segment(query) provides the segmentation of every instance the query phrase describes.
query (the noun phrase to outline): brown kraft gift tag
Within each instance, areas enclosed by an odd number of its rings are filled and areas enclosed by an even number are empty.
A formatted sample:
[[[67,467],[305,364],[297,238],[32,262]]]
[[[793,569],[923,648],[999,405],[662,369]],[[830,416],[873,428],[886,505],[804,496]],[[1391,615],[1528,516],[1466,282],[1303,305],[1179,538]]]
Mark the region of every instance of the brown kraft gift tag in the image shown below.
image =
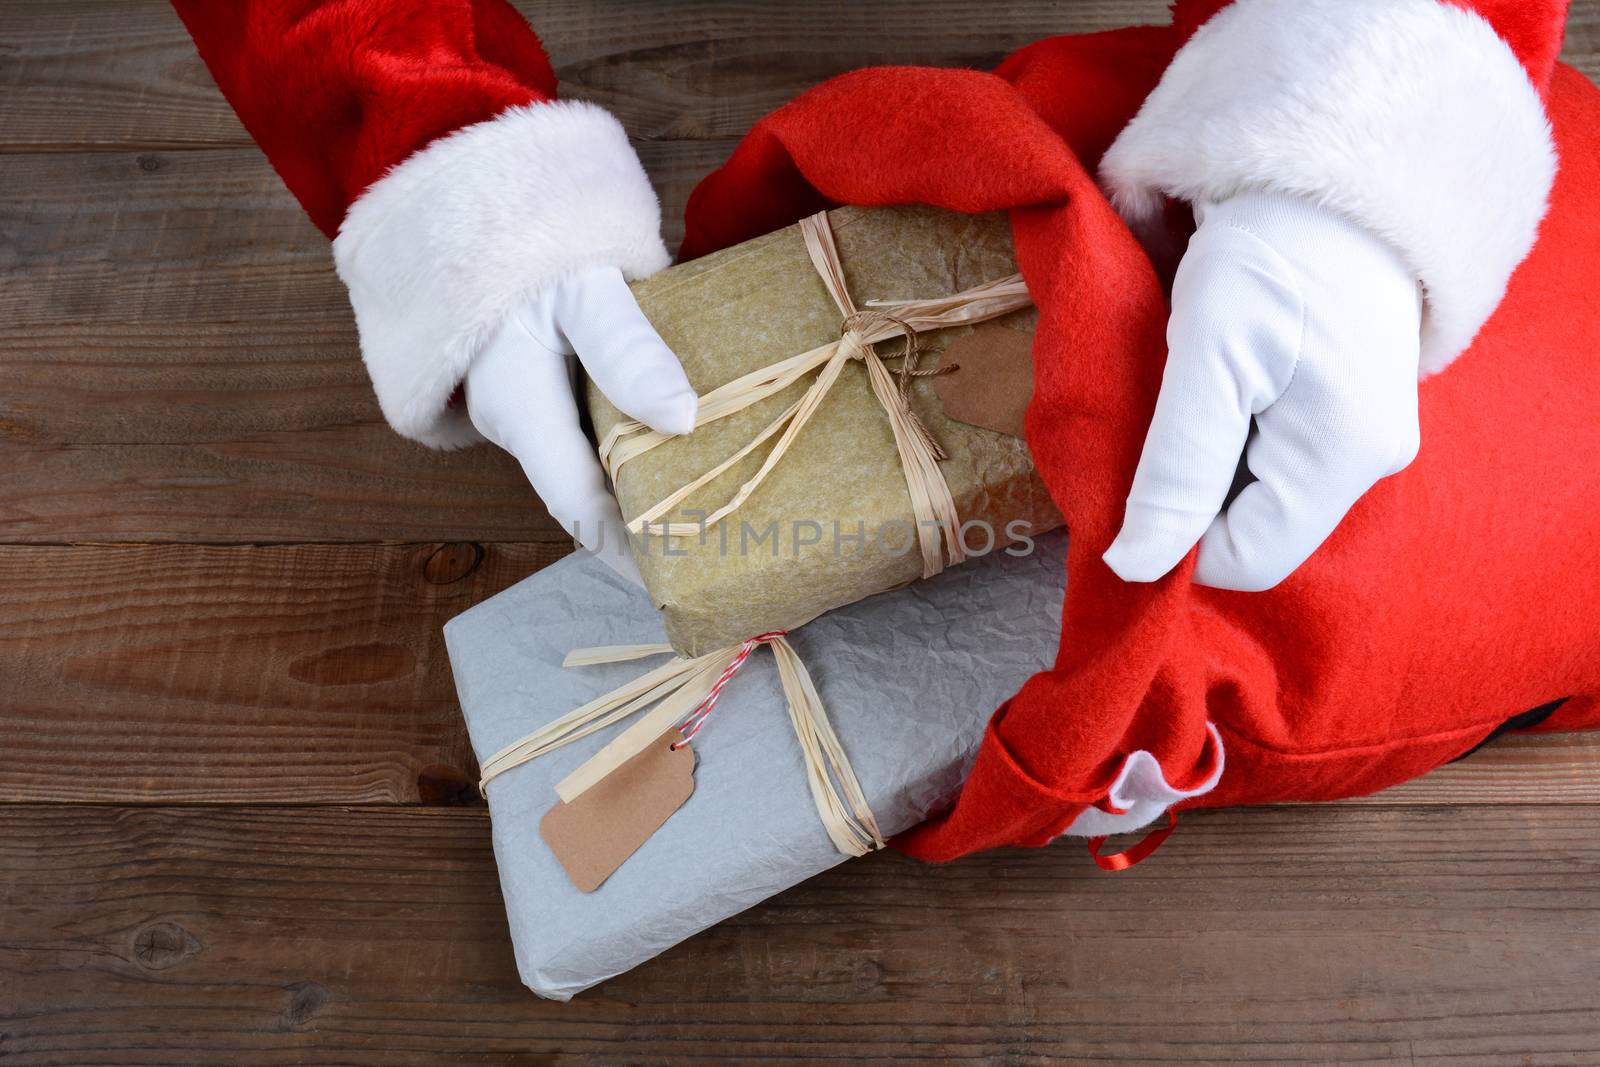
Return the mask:
[[[680,734],[676,725],[570,802],[558,801],[540,820],[540,833],[577,888],[592,893],[693,794],[695,758],[692,746],[671,747]]]
[[[954,364],[956,369],[935,377],[935,388],[947,416],[964,423],[1020,437],[1024,437],[1024,417],[1033,392],[1032,335],[995,322],[979,323],[970,333],[953,339],[942,354],[941,367]]]

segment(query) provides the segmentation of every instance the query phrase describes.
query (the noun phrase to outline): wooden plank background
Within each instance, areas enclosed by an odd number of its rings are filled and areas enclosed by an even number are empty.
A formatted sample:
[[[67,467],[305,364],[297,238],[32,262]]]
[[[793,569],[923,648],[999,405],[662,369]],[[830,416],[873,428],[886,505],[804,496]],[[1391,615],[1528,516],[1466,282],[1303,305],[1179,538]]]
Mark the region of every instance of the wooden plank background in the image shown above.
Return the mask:
[[[987,856],[936,869],[884,855],[845,865],[564,1006],[538,1002],[516,984],[482,811],[438,629],[445,619],[564,554],[564,542],[509,460],[490,449],[439,455],[401,441],[381,424],[326,247],[229,112],[168,6],[159,0],[0,0],[0,568],[0,1062],[22,1064],[957,1062],[1600,1064],[1600,741],[1585,737],[1510,738],[1413,784],[1355,804],[1196,815],[1153,862],[1118,877],[1099,874],[1074,847]],[[686,193],[759,115],[827,76],[874,62],[985,66],[1036,37],[1164,19],[1163,0],[883,0],[797,4],[766,0],[541,0],[519,4],[545,36],[567,92],[612,107],[634,135],[675,237]],[[1565,58],[1600,75],[1600,0],[1577,0]]]
[[[1483,807],[1470,819],[1448,809],[1331,808],[1210,813],[1190,820],[1154,860],[1118,878],[1089,876],[1077,849],[994,854],[934,869],[886,853],[849,863],[728,922],[564,1006],[536,1001],[516,984],[483,816],[475,811],[421,808],[145,808],[21,806],[0,826],[0,868],[13,871],[0,983],[12,982],[13,1011],[1,1049],[16,1064],[664,1064],[934,1063],[957,1064],[1408,1064],[1460,1067],[1600,1063],[1595,1004],[1600,813],[1591,807]]]

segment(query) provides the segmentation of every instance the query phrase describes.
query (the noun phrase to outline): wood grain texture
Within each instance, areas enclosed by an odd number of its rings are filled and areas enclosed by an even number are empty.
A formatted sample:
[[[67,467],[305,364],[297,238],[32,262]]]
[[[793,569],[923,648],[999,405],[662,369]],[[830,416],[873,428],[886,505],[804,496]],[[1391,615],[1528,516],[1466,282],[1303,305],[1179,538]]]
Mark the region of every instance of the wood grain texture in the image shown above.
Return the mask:
[[[0,547],[0,801],[363,803],[476,801],[473,757],[462,725],[440,628],[447,619],[567,553],[564,545],[466,543],[444,545],[282,546],[249,547],[159,546]]]
[[[991,67],[1009,51],[1045,36],[1166,20],[1164,0],[1015,0],[986,6],[978,19],[967,0],[887,0],[793,4],[705,0],[524,0],[517,3],[545,42],[566,96],[594,100],[612,109],[634,135],[649,140],[693,140],[740,136],[754,120],[827,77],[863,66],[890,64]],[[214,88],[177,18],[163,0],[7,0],[0,9],[0,45],[14,58],[0,69],[0,149],[36,149],[62,146],[149,147],[250,146],[250,139]]]
[[[252,147],[206,151],[91,152],[77,151],[0,155],[0,181],[10,190],[0,205],[0,323],[22,326],[236,322],[246,332],[252,325],[286,320],[349,321],[349,304],[334,271],[326,239],[314,228],[258,150]],[[681,232],[682,208],[695,182],[725,159],[732,141],[693,141],[642,145],[640,153],[661,197],[672,244]]]
[[[1110,1064],[1575,1065],[1600,1063],[1600,953],[1588,951],[1600,926],[1600,810],[1585,808],[1255,810],[1194,816],[1152,861],[1121,876],[1095,872],[1078,846],[995,854],[931,868],[885,853],[849,863],[709,931],[566,1005],[539,1002],[517,985],[483,814],[471,810],[15,808],[0,821],[0,914],[0,1050],[15,1067],[73,1064],[437,1064],[688,1065],[765,1063]]]
[[[565,540],[509,455],[491,447],[443,454],[406,442],[384,424],[357,352],[353,323],[289,319],[246,326],[177,320],[169,325],[108,324],[0,330],[0,466],[0,541],[91,541],[430,540],[486,538],[506,541]]]
[[[0,737],[7,739],[0,763],[0,802],[89,801],[101,803],[456,803],[473,767],[439,630],[446,619],[565,554],[564,544],[465,544],[213,546],[0,546]],[[1471,758],[1374,799],[1389,806],[1451,803],[1600,804],[1600,734],[1504,737]]]
[[[852,69],[885,64],[991,67],[1008,52],[1043,37],[1167,20],[1164,0],[1004,0],[975,10],[967,0],[885,0],[796,4],[691,0],[521,0],[517,4],[546,42],[565,95],[594,100],[613,110],[632,133],[647,140],[737,137],[756,119],[821,80]],[[162,0],[7,0],[0,8],[0,45],[12,60],[0,68],[0,150],[72,146],[145,147],[248,146],[248,136],[217,93],[176,17]],[[1593,77],[1600,73],[1600,14],[1589,0],[1575,3],[1564,58]]]
[[[1509,734],[1498,738],[1464,760],[1438,768],[1423,777],[1366,798],[1356,798],[1345,803],[1393,805],[1426,804],[1600,804],[1600,732],[1579,733]]]
[[[251,150],[174,153],[83,152],[0,156],[0,178],[14,190],[0,205],[0,460],[0,542],[147,541],[563,539],[512,460],[495,448],[442,453],[404,442],[384,425],[360,361],[353,324],[324,239],[309,223],[258,152]],[[695,179],[725,158],[730,142],[647,144],[644,155],[672,218],[677,218]]]

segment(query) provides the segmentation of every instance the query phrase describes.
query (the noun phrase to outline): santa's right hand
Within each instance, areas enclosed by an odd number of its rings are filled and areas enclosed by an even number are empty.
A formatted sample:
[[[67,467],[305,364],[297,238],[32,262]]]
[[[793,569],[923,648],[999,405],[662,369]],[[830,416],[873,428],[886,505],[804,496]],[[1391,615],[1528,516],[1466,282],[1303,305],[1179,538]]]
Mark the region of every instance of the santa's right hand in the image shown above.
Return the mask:
[[[465,384],[468,416],[483,436],[513,454],[552,516],[585,548],[598,553],[614,569],[637,583],[639,579],[617,505],[609,491],[593,446],[582,430],[575,390],[575,373],[578,362],[618,410],[663,433],[685,434],[694,428],[699,402],[679,362],[641,312],[618,269],[605,267],[574,272],[543,288],[512,312],[467,370]]]
[[[1119,533],[1103,558],[1127,582],[1153,582],[1170,571],[1199,543],[1194,579],[1200,585],[1239,591],[1266,590],[1284,579],[1320,546],[1365,491],[1409,464],[1420,448],[1418,380],[1422,307],[1419,283],[1402,257],[1373,232],[1312,200],[1277,193],[1248,192],[1221,202],[1196,204],[1197,229],[1175,277],[1162,385]],[[1253,480],[1230,502],[1226,502],[1243,453]]]

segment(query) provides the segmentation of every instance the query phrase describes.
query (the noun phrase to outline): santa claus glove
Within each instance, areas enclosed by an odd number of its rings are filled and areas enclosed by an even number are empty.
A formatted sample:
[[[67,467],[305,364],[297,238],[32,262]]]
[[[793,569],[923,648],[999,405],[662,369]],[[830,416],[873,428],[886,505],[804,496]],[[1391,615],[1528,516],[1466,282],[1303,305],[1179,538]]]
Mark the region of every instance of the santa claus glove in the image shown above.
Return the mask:
[[[640,582],[617,504],[609,492],[595,450],[582,429],[575,389],[578,362],[616,408],[653,428],[674,435],[693,430],[699,401],[679,362],[641,312],[618,268],[602,267],[566,274],[514,309],[468,369],[465,381],[467,410],[472,423],[483,436],[514,455],[550,513],[578,542],[632,581]]]
[[[1418,281],[1393,249],[1364,228],[1307,200],[1262,191],[1194,205],[1198,227],[1176,274],[1167,336],[1168,356],[1159,397],[1127,503],[1122,529],[1103,558],[1126,581],[1153,582],[1174,568],[1199,541],[1195,582],[1224,589],[1263,590],[1285,579],[1321,545],[1357,499],[1379,480],[1408,466],[1419,448],[1417,376],[1422,307]],[[1223,510],[1243,451],[1254,480]]]

